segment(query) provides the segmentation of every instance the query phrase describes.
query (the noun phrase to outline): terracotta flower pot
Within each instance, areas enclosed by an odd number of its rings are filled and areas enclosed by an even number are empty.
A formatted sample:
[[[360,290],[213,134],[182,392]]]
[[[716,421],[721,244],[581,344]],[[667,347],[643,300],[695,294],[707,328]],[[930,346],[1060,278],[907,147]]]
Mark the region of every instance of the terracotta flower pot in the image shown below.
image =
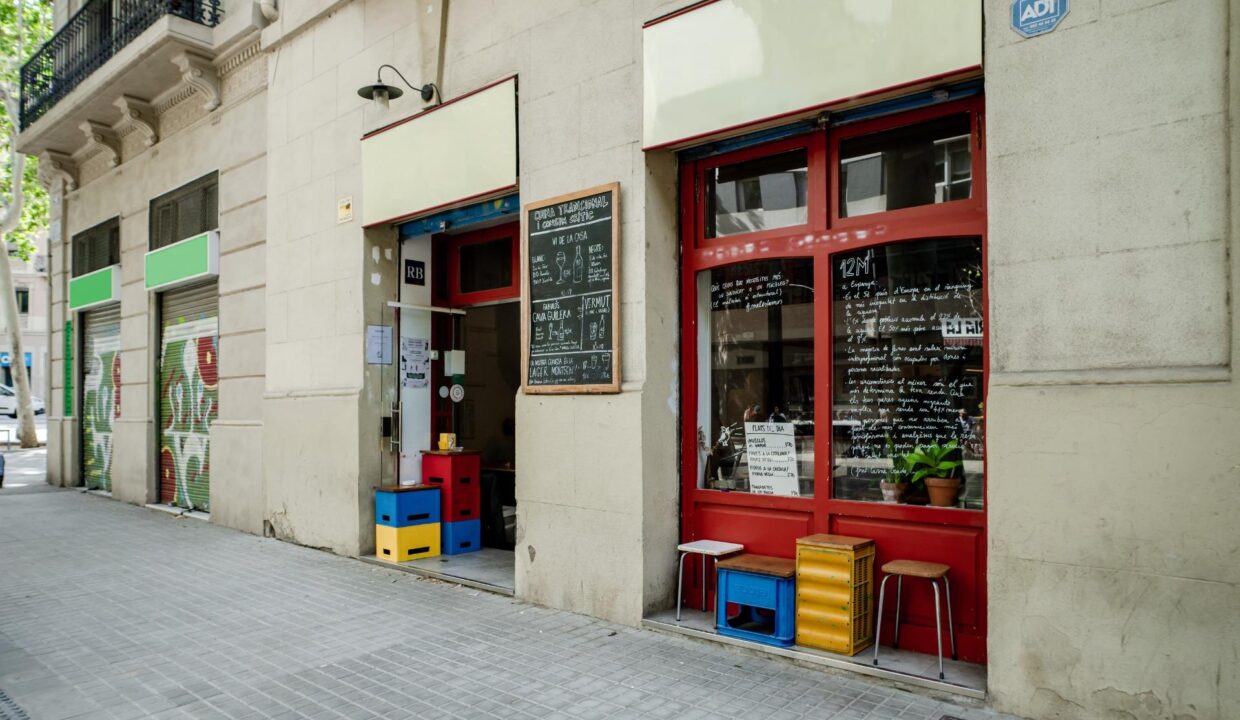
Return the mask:
[[[926,477],[925,481],[931,505],[938,507],[952,507],[956,505],[961,482],[959,478],[942,478]]]
[[[880,487],[883,497],[883,502],[888,503],[900,503],[907,485],[901,484],[884,482],[880,482]]]

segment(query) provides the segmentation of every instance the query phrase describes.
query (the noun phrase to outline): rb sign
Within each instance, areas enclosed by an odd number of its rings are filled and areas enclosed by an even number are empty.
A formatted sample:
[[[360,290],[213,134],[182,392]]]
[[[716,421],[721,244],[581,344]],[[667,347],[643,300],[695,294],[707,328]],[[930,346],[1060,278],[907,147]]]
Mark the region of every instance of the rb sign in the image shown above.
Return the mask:
[[[1052,31],[1069,12],[1069,0],[1013,0],[1012,4],[1011,23],[1014,31],[1026,38],[1032,37]]]

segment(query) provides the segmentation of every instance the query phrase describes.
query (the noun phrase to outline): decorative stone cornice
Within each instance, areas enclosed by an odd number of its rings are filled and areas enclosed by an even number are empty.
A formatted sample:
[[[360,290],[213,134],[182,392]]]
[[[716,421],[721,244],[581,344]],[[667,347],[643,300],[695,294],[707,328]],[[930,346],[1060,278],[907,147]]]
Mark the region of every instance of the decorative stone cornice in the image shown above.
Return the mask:
[[[76,165],[70,156],[56,151],[46,150],[38,155],[39,166],[38,171],[38,178],[41,185],[50,192],[57,181],[63,182],[65,192],[73,191],[77,187],[76,174]]]
[[[84,120],[79,126],[87,140],[87,149],[91,154],[102,153],[107,157],[107,167],[114,168],[120,163],[120,145],[118,137],[111,127],[106,124],[90,120]]]
[[[223,77],[228,75],[244,64],[258,55],[261,47],[261,43],[256,41],[239,50],[218,63],[217,64],[219,77]]]
[[[143,134],[145,147],[151,147],[158,142],[158,116],[150,104],[143,100],[129,96],[122,95],[114,101],[114,105],[121,111],[122,118],[116,129],[123,131],[136,131]]]
[[[172,58],[172,62],[180,69],[183,82],[205,97],[204,107],[207,111],[212,111],[220,106],[222,98],[218,75],[215,67],[208,58],[189,52],[181,52]]]

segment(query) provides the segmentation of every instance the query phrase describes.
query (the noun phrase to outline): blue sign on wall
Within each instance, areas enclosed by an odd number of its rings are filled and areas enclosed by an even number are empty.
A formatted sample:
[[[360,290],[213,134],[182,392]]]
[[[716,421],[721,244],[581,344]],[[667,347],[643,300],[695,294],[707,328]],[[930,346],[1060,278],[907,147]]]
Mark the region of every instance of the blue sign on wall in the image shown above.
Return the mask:
[[[1013,0],[1011,22],[1014,31],[1027,38],[1032,37],[1052,31],[1069,12],[1069,0]]]
[[[10,367],[11,357],[10,352],[0,352],[0,367]],[[30,368],[32,361],[32,357],[30,352],[24,352],[25,366]]]

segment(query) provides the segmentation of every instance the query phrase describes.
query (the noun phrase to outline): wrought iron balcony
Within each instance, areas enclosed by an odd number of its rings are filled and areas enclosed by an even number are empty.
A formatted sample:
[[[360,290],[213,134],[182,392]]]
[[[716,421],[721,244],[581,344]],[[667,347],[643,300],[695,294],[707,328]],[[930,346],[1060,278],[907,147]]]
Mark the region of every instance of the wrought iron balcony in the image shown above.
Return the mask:
[[[23,130],[32,124],[100,67],[164,15],[171,15],[209,27],[216,27],[221,17],[220,0],[89,0],[65,25],[26,62],[21,71],[20,125]]]

